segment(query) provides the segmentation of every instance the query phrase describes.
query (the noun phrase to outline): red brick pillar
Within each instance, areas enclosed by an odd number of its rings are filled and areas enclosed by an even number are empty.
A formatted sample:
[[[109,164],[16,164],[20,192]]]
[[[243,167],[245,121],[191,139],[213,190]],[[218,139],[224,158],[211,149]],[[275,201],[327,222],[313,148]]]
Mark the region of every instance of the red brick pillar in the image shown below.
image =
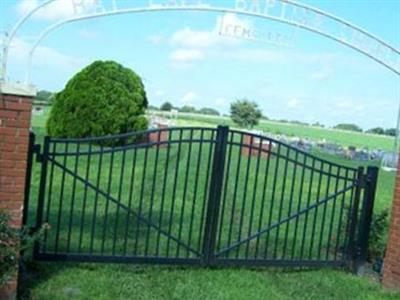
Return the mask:
[[[397,289],[400,290],[400,164],[399,162],[397,172],[395,188],[391,215],[391,219],[389,229],[389,236],[386,253],[384,261],[383,277],[382,282],[383,286],[387,288]]]
[[[29,139],[29,132],[31,116],[32,99],[35,94],[32,89],[15,86],[0,84],[0,209],[5,210],[11,215],[11,225],[19,229],[22,224],[22,214],[24,199],[25,179],[27,164],[27,155]],[[17,283],[16,278],[8,284],[0,288],[0,298],[5,299],[15,299]]]

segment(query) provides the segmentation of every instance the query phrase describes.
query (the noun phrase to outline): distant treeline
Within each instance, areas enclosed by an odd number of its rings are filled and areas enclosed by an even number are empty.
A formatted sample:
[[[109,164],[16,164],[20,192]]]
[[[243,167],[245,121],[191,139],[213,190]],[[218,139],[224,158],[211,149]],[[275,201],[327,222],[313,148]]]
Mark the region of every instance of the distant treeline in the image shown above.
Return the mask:
[[[45,90],[40,90],[34,99],[33,103],[34,105],[43,106],[51,105],[54,99],[55,93]]]
[[[188,113],[198,113],[202,114],[219,116],[220,112],[217,110],[212,108],[206,107],[198,109],[192,106],[185,105],[179,108],[174,106],[169,102],[165,102],[159,107],[151,106],[150,104],[149,109],[156,110],[166,111],[170,111],[174,109],[178,110],[179,112]]]
[[[396,136],[396,128],[389,128],[385,129],[381,127],[375,127],[365,131],[365,133],[370,133],[375,134],[392,136]],[[346,130],[350,131],[363,132],[362,128],[361,128],[355,124],[347,123],[342,123],[337,125],[333,128],[337,129]]]
[[[169,111],[173,109],[177,110],[178,112],[187,113],[195,113],[207,115],[230,117],[230,115],[228,114],[223,114],[221,113],[217,110],[213,108],[205,107],[198,109],[193,106],[185,105],[181,107],[174,106],[172,103],[168,102],[164,102],[160,107],[158,107],[150,105],[148,108],[152,110]],[[266,116],[262,115],[261,119],[265,120],[269,120],[270,119]]]

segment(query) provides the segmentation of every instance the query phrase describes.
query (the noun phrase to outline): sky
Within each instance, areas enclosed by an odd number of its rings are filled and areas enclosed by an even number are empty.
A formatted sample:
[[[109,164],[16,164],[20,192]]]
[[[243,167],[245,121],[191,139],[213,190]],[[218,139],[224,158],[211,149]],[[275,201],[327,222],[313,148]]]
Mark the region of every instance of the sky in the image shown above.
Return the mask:
[[[158,106],[167,100],[178,106],[212,107],[225,114],[229,113],[230,103],[238,99],[246,98],[257,103],[267,117],[274,119],[298,120],[311,123],[318,122],[331,126],[340,123],[355,123],[366,129],[378,126],[395,128],[400,99],[400,77],[369,58],[347,47],[318,35],[268,20],[247,16],[208,12],[178,11],[157,12],[111,16],[66,24],[45,38],[34,53],[34,62],[32,66],[32,81],[39,90],[60,91],[75,73],[95,60],[114,60],[132,69],[142,77],[150,104]],[[348,21],[377,36],[396,48],[400,50],[400,0],[302,0],[301,3],[310,5]],[[28,54],[35,40],[45,28],[66,17],[71,17],[74,12],[70,0],[58,0],[56,4],[33,15],[17,34],[10,49],[8,75],[10,81],[23,81],[26,73]],[[2,33],[8,32],[19,19],[42,1],[38,0],[0,0],[0,29]],[[222,21],[248,26],[257,36],[259,41],[253,41],[217,35]],[[115,0],[119,8],[148,7],[149,0]],[[105,10],[112,7],[112,0],[84,0],[88,5],[85,9],[94,9],[90,4],[97,1]],[[235,6],[235,0],[201,0],[214,6]],[[279,35],[291,37],[286,43],[269,43],[266,37]],[[171,0],[153,0],[153,3],[165,3]]]

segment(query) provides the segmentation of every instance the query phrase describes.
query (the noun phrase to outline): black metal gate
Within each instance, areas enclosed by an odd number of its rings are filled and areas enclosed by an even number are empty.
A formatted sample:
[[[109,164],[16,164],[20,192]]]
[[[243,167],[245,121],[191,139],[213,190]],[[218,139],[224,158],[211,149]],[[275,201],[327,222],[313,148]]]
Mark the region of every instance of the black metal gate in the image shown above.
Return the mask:
[[[42,242],[35,245],[34,256],[41,260],[97,261],[218,265],[353,266],[355,262],[365,260],[378,171],[377,167],[368,167],[365,175],[362,167],[357,169],[330,162],[271,138],[220,126],[216,128],[187,127],[159,129],[113,136],[79,139],[64,139],[45,137],[42,150],[38,156],[41,166],[36,217],[36,228],[47,222],[51,228],[46,232]]]

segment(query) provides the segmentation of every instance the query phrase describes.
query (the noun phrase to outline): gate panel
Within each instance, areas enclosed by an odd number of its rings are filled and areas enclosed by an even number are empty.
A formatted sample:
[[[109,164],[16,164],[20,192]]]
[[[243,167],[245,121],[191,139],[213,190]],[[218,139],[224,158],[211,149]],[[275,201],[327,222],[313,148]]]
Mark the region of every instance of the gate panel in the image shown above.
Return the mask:
[[[217,265],[272,265],[303,266],[348,265],[365,256],[377,177],[377,168],[370,168],[366,176],[362,168],[352,168],[327,161],[291,146],[269,138],[220,126],[216,128],[173,128],[97,138],[65,139],[45,138],[41,158],[42,165],[36,226],[48,223],[52,229],[45,232],[44,241],[34,249],[35,258],[47,260],[60,260],[174,263]],[[360,215],[359,208],[361,196],[363,208]]]
[[[357,170],[322,160],[300,150],[265,137],[232,130],[228,139],[227,156],[216,250],[216,255],[221,263],[244,264],[296,264],[303,265],[320,263],[333,264],[343,264],[348,261],[351,212],[355,191],[358,185]]]
[[[45,235],[44,242],[36,253],[38,257],[92,260],[97,260],[101,257],[114,260],[139,259],[164,261],[180,259],[199,260],[202,256],[203,238],[206,204],[210,182],[212,158],[216,139],[216,130],[204,128],[179,128],[155,130],[141,133],[100,138],[76,139],[47,139],[48,153],[43,154],[43,163],[48,165],[43,171],[45,185],[40,194],[40,209],[44,214],[38,216],[38,223],[49,223],[51,228]]]

